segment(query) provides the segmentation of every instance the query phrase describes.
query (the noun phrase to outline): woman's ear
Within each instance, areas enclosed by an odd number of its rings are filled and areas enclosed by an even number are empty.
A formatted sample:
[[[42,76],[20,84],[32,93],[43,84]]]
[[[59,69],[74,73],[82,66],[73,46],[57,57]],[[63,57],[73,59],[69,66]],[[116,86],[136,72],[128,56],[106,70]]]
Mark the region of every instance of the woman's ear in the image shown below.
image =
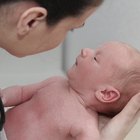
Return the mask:
[[[31,29],[36,27],[39,23],[41,23],[42,20],[46,20],[45,19],[47,15],[47,10],[45,8],[39,7],[35,7],[31,8],[25,11],[20,17],[17,24],[18,35],[21,35],[22,36],[27,34]]]
[[[95,93],[96,98],[101,102],[107,103],[111,103],[117,101],[120,97],[120,92],[115,88],[111,86],[105,86],[103,87],[98,89]]]

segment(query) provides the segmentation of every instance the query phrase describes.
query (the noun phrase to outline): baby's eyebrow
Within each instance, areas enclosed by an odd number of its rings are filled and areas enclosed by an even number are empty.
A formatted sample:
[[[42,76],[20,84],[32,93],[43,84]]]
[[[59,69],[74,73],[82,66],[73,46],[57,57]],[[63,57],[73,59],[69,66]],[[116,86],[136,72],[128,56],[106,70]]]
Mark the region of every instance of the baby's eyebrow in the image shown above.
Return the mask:
[[[101,51],[97,49],[95,52],[96,57],[97,55],[101,55]]]

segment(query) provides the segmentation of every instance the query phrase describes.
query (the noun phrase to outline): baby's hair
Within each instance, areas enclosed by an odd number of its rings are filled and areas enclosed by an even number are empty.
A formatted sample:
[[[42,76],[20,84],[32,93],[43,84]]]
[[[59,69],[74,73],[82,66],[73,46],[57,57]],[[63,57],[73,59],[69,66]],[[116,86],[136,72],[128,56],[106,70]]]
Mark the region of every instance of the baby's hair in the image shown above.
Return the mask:
[[[140,54],[139,50],[136,49],[132,47],[129,46],[131,45],[123,44],[130,50],[129,53],[130,53],[129,58],[130,56],[130,62],[128,62],[129,64],[128,63],[127,67],[116,67],[115,72],[114,72],[110,81],[115,88],[120,92],[120,99],[115,102],[113,106],[109,107],[107,112],[105,112],[106,115],[113,116],[119,113],[133,96],[140,92]],[[127,65],[127,61],[126,63]]]
[[[132,47],[133,52],[134,52],[132,56],[132,61],[131,65],[128,69],[123,71],[120,75],[120,77],[118,81],[119,88],[118,88],[121,94],[121,97],[119,103],[120,109],[119,111],[123,110],[122,109],[133,96],[139,92],[140,92],[140,53],[137,49],[133,48]]]
[[[130,70],[124,74],[124,79],[121,81],[123,81],[122,84],[123,85],[122,88],[122,94],[123,92],[122,96],[124,96],[123,99],[125,101],[131,100],[129,99],[140,91],[140,62],[138,65],[133,67],[134,68]]]

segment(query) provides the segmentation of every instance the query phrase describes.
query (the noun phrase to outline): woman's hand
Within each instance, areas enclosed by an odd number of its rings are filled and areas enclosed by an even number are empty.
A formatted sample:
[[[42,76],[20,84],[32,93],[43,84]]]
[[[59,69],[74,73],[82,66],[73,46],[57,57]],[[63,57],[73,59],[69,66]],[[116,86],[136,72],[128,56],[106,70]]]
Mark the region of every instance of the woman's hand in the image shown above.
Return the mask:
[[[133,97],[128,103],[122,111],[117,115],[111,119],[108,118],[103,116],[100,116],[99,120],[99,124],[101,133],[101,140],[124,140],[125,137],[133,127],[139,118],[140,114],[140,93],[139,93]]]

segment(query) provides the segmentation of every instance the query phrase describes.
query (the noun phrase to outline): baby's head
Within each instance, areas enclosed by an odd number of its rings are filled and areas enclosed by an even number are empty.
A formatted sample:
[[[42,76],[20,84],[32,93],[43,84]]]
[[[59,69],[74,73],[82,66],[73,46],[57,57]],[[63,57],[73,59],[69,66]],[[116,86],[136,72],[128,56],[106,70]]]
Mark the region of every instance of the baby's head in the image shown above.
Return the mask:
[[[101,112],[109,115],[114,115],[121,111],[123,108],[131,98],[132,97],[140,91],[140,52],[136,49],[125,43],[119,42],[112,42],[102,45],[107,49],[112,48],[112,54],[113,56],[109,59],[112,59],[112,63],[113,61],[115,65],[112,67],[114,67],[114,71],[110,82],[109,83],[110,86],[114,88],[113,92],[117,92],[114,94],[118,96],[115,97],[117,97],[111,104],[111,101],[109,106],[109,103],[106,109],[108,109],[104,112]],[[118,55],[118,59],[117,57]],[[118,52],[119,51],[121,52]]]
[[[124,43],[118,42],[110,42],[104,44],[100,47],[94,51],[93,50],[88,48],[82,49],[82,50],[79,56],[77,57],[75,65],[70,69],[69,68],[68,74],[69,82],[72,88],[76,90],[83,98],[87,105],[94,107],[98,111],[102,113],[111,114],[115,114],[119,112],[123,108],[133,95],[134,95],[140,91],[140,53],[135,49]]]

